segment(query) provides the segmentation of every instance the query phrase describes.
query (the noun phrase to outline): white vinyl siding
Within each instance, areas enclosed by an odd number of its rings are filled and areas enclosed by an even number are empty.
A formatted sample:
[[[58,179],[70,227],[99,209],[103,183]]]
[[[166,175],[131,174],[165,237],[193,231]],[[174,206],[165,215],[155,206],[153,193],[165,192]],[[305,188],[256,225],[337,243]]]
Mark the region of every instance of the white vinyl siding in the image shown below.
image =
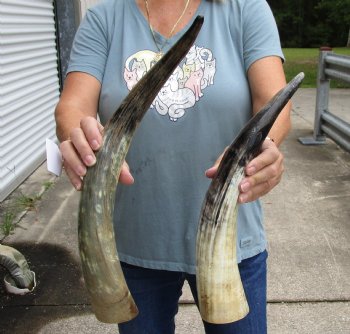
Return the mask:
[[[0,0],[0,202],[12,191],[45,160],[45,138],[55,139],[55,132],[54,109],[59,97],[59,82],[58,78],[55,22],[53,0]]]

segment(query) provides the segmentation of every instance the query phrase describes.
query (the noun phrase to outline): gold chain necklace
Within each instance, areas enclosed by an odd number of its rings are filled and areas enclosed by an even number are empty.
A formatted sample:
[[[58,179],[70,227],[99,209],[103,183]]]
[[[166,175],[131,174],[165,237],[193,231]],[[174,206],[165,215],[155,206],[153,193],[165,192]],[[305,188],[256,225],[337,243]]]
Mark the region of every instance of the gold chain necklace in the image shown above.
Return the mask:
[[[148,0],[144,0],[148,22],[149,27],[151,32],[154,43],[158,50],[155,57],[155,61],[159,61],[162,57],[164,54],[163,50],[166,45],[171,37],[172,37],[175,30],[177,26],[183,17],[189,5],[190,1],[191,0],[187,0],[184,8],[181,14],[173,26],[169,34],[164,43],[160,46],[157,43],[154,30],[150,22],[150,18]]]

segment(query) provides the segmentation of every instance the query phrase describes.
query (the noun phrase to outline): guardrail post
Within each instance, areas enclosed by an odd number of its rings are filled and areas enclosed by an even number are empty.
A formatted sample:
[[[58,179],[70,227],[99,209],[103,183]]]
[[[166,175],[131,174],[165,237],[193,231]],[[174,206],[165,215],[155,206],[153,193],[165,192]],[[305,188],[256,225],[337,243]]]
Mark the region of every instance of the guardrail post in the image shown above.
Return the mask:
[[[299,138],[300,142],[305,145],[310,145],[325,144],[326,140],[325,136],[322,134],[321,125],[322,114],[329,109],[329,100],[330,80],[326,76],[324,71],[326,67],[325,60],[326,56],[332,52],[332,48],[328,47],[321,47],[320,49],[319,58],[317,80],[317,86],[316,105],[315,116],[313,137],[303,137]]]

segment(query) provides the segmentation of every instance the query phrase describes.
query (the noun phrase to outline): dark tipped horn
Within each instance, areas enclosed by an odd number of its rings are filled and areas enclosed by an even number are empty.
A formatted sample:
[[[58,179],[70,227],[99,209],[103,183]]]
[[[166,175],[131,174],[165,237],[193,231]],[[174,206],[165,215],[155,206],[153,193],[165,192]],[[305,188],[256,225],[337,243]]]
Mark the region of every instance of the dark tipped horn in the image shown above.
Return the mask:
[[[297,76],[283,89],[260,111],[250,120],[226,151],[221,161],[217,175],[211,183],[202,206],[197,235],[197,276],[196,274],[199,307],[203,319],[211,323],[227,323],[236,321],[245,317],[249,310],[239,273],[236,255],[236,245],[238,204],[237,200],[239,195],[238,186],[244,175],[244,165],[261,149],[261,145],[279,114],[297,89],[304,78],[304,74],[302,73]]]
[[[154,65],[150,71],[139,81],[122,103],[104,129],[104,139],[102,147],[96,154],[96,164],[89,168],[85,177],[81,196],[79,216],[79,246],[83,272],[87,289],[90,296],[93,310],[100,321],[111,323],[115,322],[121,323],[132,319],[139,313],[126,284],[119,261],[115,241],[113,225],[114,202],[117,183],[122,166],[135,130],[140,121],[161,88],[165,83],[192,45],[203,23],[203,17],[197,17],[191,27],[160,61]]]

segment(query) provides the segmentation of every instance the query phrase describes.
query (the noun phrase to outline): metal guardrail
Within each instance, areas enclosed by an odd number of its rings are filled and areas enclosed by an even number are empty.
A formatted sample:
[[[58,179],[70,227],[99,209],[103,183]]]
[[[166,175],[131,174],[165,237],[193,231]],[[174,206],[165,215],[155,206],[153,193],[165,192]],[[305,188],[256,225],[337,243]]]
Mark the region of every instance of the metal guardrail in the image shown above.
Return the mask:
[[[333,114],[329,110],[329,103],[330,79],[340,80],[350,84],[350,57],[348,56],[338,55],[333,53],[331,48],[324,47],[320,49],[318,70],[317,83],[316,108],[315,112],[314,131],[312,137],[302,137],[298,140],[305,145],[312,145],[325,144],[326,140],[326,136],[334,141],[345,150],[350,152],[350,124]]]

